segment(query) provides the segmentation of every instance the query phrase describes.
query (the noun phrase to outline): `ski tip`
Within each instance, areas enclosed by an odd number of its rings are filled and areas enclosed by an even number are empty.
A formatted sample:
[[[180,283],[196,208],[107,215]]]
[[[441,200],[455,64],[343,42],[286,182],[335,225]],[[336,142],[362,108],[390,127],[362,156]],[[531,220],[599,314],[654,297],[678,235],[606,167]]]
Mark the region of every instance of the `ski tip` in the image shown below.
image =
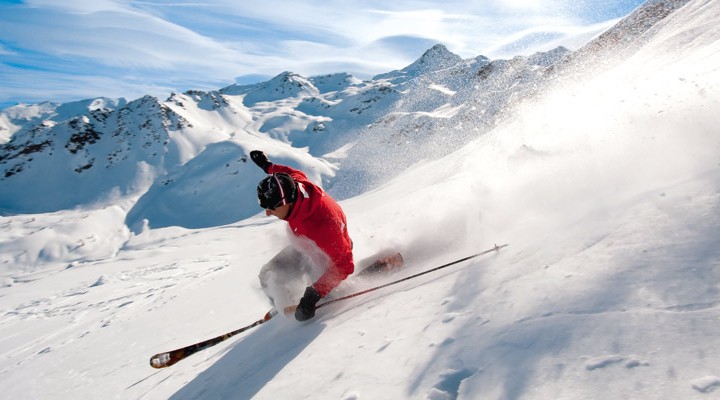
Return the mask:
[[[150,364],[152,367],[157,369],[164,368],[170,365],[169,363],[171,358],[169,353],[161,353],[154,355],[150,360]]]
[[[384,258],[381,261],[387,264],[388,267],[393,268],[397,268],[403,266],[404,262],[403,256],[399,252],[395,254]]]
[[[266,313],[262,320],[264,322],[265,322],[271,319],[276,315],[278,314],[278,311],[274,308],[272,309]]]

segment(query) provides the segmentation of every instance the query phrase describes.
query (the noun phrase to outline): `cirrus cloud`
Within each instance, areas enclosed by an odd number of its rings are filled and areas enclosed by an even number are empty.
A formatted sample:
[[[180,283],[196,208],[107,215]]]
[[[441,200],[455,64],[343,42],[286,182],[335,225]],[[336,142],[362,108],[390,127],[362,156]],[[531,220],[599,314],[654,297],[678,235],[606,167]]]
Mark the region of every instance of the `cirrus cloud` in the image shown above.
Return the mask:
[[[639,5],[642,1],[552,0],[541,3],[537,0],[435,1],[376,1],[355,2],[310,0],[301,2],[285,0],[255,4],[230,0],[201,1],[163,0],[141,1],[99,0],[25,0],[0,3],[0,82],[0,103],[74,100],[99,96],[135,98],[147,94],[164,96],[173,91],[217,89],[235,82],[252,82],[268,78],[287,70],[309,76],[337,72],[348,72],[362,78],[404,67],[419,57],[423,51],[440,42],[464,58],[484,55],[494,58],[504,58],[565,45],[571,48],[579,46]]]

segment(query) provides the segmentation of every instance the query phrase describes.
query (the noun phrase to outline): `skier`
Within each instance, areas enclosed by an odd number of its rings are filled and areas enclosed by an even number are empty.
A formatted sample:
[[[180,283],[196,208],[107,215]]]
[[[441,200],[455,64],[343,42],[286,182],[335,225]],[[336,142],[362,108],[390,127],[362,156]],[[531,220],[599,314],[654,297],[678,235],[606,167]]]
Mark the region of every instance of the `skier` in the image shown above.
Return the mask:
[[[257,185],[258,201],[268,216],[272,215],[287,222],[291,232],[292,244],[281,251],[262,268],[259,275],[261,286],[276,308],[282,310],[279,306],[292,302],[293,285],[314,281],[305,291],[296,308],[295,317],[298,321],[304,321],[314,317],[317,303],[354,271],[352,244],[348,232],[345,214],[337,202],[319,187],[311,182],[303,172],[287,166],[271,163],[266,155],[261,150],[250,151],[251,160],[269,175]]]

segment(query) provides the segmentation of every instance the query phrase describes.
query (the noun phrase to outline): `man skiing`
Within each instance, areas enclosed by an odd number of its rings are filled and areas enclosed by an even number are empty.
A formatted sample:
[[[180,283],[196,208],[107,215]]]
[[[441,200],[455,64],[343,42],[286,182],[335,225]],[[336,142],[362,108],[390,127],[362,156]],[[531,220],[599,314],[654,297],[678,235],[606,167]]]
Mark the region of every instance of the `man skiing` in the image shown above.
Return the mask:
[[[307,284],[302,280],[315,281],[305,291],[296,308],[295,317],[298,321],[304,321],[314,317],[317,302],[355,271],[352,250],[352,242],[349,236],[345,215],[338,203],[318,186],[309,181],[305,173],[290,167],[271,163],[266,155],[261,151],[256,150],[249,153],[253,162],[269,175],[258,184],[257,191],[260,206],[266,210],[266,215],[272,215],[287,222],[292,233],[293,245],[285,248],[262,268],[259,275],[261,286],[271,299],[276,307],[292,300],[291,286],[298,283]]]

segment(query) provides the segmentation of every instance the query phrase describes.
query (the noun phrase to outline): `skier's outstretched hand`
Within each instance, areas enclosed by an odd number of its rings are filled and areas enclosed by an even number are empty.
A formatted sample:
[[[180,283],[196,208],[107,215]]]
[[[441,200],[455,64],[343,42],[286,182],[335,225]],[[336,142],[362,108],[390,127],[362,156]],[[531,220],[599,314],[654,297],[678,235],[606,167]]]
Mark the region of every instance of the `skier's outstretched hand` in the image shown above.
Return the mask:
[[[301,321],[305,321],[314,317],[317,303],[321,298],[321,296],[312,286],[308,286],[295,311],[295,316],[296,320]]]
[[[256,150],[250,151],[250,157],[255,164],[267,173],[268,169],[271,164],[267,156],[262,151]]]

